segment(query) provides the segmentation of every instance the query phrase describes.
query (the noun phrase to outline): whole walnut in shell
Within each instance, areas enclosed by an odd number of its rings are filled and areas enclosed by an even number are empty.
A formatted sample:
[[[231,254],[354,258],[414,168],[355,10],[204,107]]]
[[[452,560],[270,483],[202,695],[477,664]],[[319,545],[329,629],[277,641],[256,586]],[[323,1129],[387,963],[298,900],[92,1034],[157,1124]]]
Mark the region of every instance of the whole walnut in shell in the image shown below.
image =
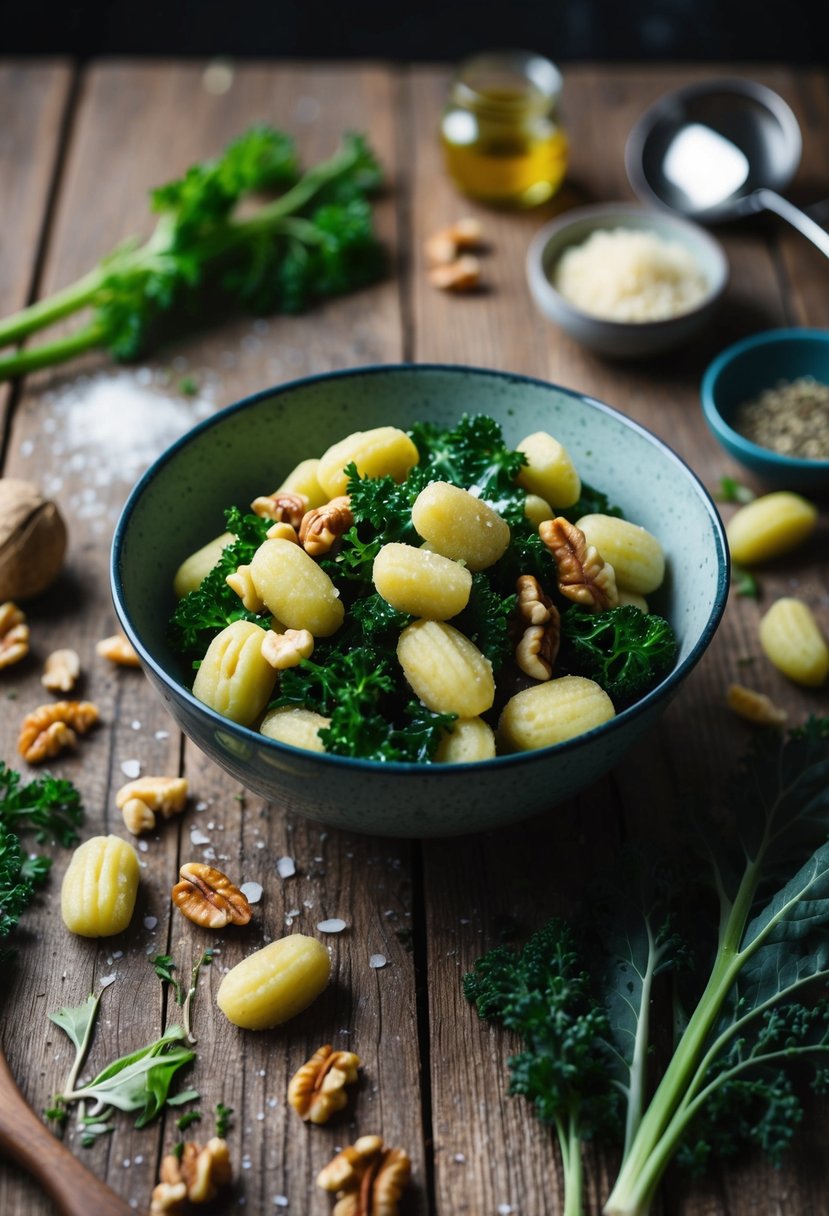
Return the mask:
[[[34,484],[18,479],[0,478],[0,603],[8,600],[19,601],[31,598],[46,590],[56,579],[62,567],[67,543],[66,525],[55,503],[45,498]]]

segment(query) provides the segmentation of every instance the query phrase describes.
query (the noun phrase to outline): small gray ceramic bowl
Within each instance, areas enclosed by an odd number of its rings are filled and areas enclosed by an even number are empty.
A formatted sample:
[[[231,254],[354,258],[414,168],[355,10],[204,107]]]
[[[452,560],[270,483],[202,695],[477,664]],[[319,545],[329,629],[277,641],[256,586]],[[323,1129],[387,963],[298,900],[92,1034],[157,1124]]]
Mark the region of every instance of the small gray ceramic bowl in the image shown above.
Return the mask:
[[[729,271],[727,259],[720,243],[697,224],[664,211],[633,204],[606,204],[575,209],[546,225],[533,238],[527,254],[527,274],[530,290],[540,311],[579,342],[598,353],[616,358],[638,358],[657,354],[685,343],[704,327],[715,312],[728,281]],[[707,285],[706,295],[693,309],[668,319],[642,322],[616,321],[595,316],[575,307],[565,299],[553,284],[558,262],[567,249],[582,245],[595,231],[619,229],[651,232],[664,240],[678,242],[690,251],[703,274]]]
[[[516,822],[568,798],[606,772],[657,719],[710,642],[723,611],[727,593],[727,550],[719,517],[705,490],[687,466],[653,435],[611,408],[571,391],[528,378],[465,368],[420,365],[381,367],[329,374],[279,386],[233,405],[195,427],[157,460],[132,491],[116,530],[111,561],[115,608],[148,676],[181,727],[203,751],[249,789],[322,823],[362,832],[405,837],[455,835]],[[259,491],[272,489],[293,466],[355,430],[391,423],[405,429],[417,419],[452,425],[465,413],[482,412],[498,419],[510,444],[541,428],[552,432],[568,447],[585,481],[604,489],[630,517],[654,532],[664,544],[670,573],[657,606],[671,619],[680,643],[677,667],[640,702],[584,736],[554,747],[473,764],[427,765],[373,762],[297,750],[228,721],[197,700],[188,689],[192,674],[168,645],[165,626],[173,606],[172,577],[182,559],[224,530],[224,508],[234,503],[245,507]]]

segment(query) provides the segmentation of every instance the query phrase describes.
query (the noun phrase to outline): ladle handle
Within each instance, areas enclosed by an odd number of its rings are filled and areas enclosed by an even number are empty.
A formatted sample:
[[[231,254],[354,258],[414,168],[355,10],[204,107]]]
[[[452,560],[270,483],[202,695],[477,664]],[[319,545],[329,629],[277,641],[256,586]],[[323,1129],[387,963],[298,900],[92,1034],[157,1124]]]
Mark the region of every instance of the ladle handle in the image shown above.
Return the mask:
[[[816,246],[825,256],[829,257],[829,233],[807,214],[783,197],[768,188],[761,188],[752,193],[758,209],[766,209],[778,215],[793,226]]]

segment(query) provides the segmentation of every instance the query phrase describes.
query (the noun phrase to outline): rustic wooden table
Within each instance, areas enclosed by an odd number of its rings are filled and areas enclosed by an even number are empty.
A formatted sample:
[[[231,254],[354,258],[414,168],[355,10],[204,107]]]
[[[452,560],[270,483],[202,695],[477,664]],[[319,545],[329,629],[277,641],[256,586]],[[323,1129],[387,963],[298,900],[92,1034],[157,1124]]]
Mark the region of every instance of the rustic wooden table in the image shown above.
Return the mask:
[[[72,533],[67,568],[57,589],[29,607],[33,654],[0,677],[0,756],[17,766],[16,737],[21,714],[45,700],[39,681],[42,660],[54,647],[73,646],[82,656],[85,696],[99,704],[103,726],[53,769],[79,785],[86,807],[85,833],[123,830],[113,796],[136,760],[144,773],[184,772],[194,794],[192,810],[147,842],[137,914],[128,934],[101,944],[68,936],[59,917],[56,889],[68,856],[57,849],[55,877],[17,934],[18,961],[6,970],[2,1008],[4,1046],[26,1096],[41,1111],[67,1071],[71,1048],[45,1018],[59,1004],[76,1004],[112,974],[90,1067],[153,1039],[169,1013],[148,956],[168,951],[184,969],[207,939],[172,911],[168,894],[179,863],[211,849],[233,872],[265,888],[252,933],[224,936],[197,1006],[198,1060],[191,1079],[201,1092],[205,1135],[217,1101],[233,1108],[234,1193],[220,1211],[323,1213],[331,1207],[313,1180],[336,1146],[372,1130],[412,1154],[415,1181],[404,1210],[409,1214],[542,1216],[560,1211],[560,1175],[552,1140],[521,1100],[506,1097],[509,1036],[480,1022],[461,997],[460,976],[509,922],[520,935],[567,908],[599,855],[612,854],[623,834],[659,824],[674,811],[681,791],[712,795],[750,731],[724,707],[725,686],[737,677],[770,694],[798,720],[827,701],[788,684],[758,655],[757,624],[764,603],[795,587],[829,627],[825,516],[817,545],[763,573],[761,602],[732,597],[716,640],[660,726],[617,771],[572,802],[518,829],[451,841],[413,843],[337,834],[245,794],[180,736],[142,675],[96,658],[93,644],[114,629],[107,570],[110,533],[129,488],[156,453],[203,415],[261,387],[330,368],[405,360],[468,363],[534,374],[605,399],[669,441],[715,492],[723,475],[743,476],[706,433],[696,396],[701,370],[716,351],[741,335],[775,325],[829,325],[829,263],[783,223],[757,221],[722,232],[734,273],[722,317],[700,342],[673,356],[620,366],[592,357],[538,317],[524,285],[524,256],[529,238],[554,209],[519,215],[486,212],[457,197],[442,170],[435,130],[448,79],[445,70],[251,63],[236,67],[226,93],[210,93],[200,63],[103,62],[77,70],[58,61],[0,66],[0,302],[3,314],[74,279],[126,235],[148,230],[146,190],[221,147],[253,120],[294,131],[307,163],[332,151],[343,129],[366,130],[388,173],[388,191],[378,205],[378,222],[392,252],[393,273],[384,283],[298,318],[243,319],[180,342],[137,367],[119,368],[98,358],[0,390],[2,473],[36,480],[59,501]],[[560,203],[630,198],[623,167],[624,138],[643,108],[667,89],[714,74],[708,68],[568,68],[565,103],[573,153],[569,185]],[[262,940],[314,927],[326,917],[342,917],[348,928],[331,942],[336,981],[309,1012],[281,1030],[257,1035],[234,1031],[209,999],[225,969]],[[829,1213],[825,1107],[805,1122],[785,1166],[778,1172],[754,1157],[714,1168],[691,1188],[672,1175],[660,1203],[667,1214]],[[286,1084],[296,1065],[325,1040],[360,1053],[364,1079],[345,1119],[324,1129],[307,1129],[285,1105]],[[140,1211],[147,1208],[161,1152],[179,1137],[171,1115],[140,1133],[120,1118],[115,1133],[87,1151],[69,1130],[68,1145]],[[792,194],[808,203],[829,197],[829,75],[765,68],[738,70],[775,87],[793,105],[804,131],[804,157]],[[428,286],[420,253],[424,236],[469,212],[482,216],[490,248],[484,260],[487,290],[451,299]],[[0,1165],[2,1216],[40,1216],[49,1206],[26,1176]],[[598,1213],[611,1163],[588,1153],[588,1211]],[[200,386],[193,400],[177,389],[186,373]],[[278,877],[279,857],[295,859],[295,877]],[[375,952],[388,960],[379,971],[368,964]]]

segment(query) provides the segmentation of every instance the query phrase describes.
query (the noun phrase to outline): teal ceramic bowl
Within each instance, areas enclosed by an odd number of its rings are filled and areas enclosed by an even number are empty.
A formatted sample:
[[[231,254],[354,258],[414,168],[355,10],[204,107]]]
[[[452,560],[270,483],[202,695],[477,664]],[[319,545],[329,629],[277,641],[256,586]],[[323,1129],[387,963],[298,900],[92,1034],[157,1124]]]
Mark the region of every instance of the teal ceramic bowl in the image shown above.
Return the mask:
[[[770,488],[802,491],[829,496],[829,459],[802,459],[781,454],[754,443],[735,430],[733,425],[738,406],[783,381],[791,381],[808,375],[829,386],[829,330],[793,328],[761,332],[730,346],[714,359],[704,374],[701,386],[701,397],[704,416],[712,433],[735,460],[754,473]]]
[[[183,731],[211,758],[249,790],[329,826],[386,836],[421,837],[460,834],[507,825],[548,809],[595,781],[654,723],[707,648],[723,612],[727,593],[727,548],[718,514],[699,480],[673,452],[650,433],[607,406],[571,391],[524,377],[459,367],[418,365],[377,367],[324,375],[276,387],[235,404],[197,426],[162,455],[132,491],[117,527],[112,554],[112,585],[117,614],[150,679]],[[353,431],[388,423],[405,428],[417,419],[453,425],[462,414],[481,412],[497,418],[511,444],[539,428],[552,432],[568,447],[586,481],[606,490],[631,518],[653,531],[664,543],[670,572],[658,606],[671,620],[681,644],[677,667],[640,702],[586,735],[558,746],[473,764],[427,765],[373,762],[307,752],[266,738],[219,716],[191,695],[181,661],[168,647],[164,631],[173,603],[173,573],[184,558],[224,530],[224,507],[247,504],[264,487],[270,490],[294,465]]]

